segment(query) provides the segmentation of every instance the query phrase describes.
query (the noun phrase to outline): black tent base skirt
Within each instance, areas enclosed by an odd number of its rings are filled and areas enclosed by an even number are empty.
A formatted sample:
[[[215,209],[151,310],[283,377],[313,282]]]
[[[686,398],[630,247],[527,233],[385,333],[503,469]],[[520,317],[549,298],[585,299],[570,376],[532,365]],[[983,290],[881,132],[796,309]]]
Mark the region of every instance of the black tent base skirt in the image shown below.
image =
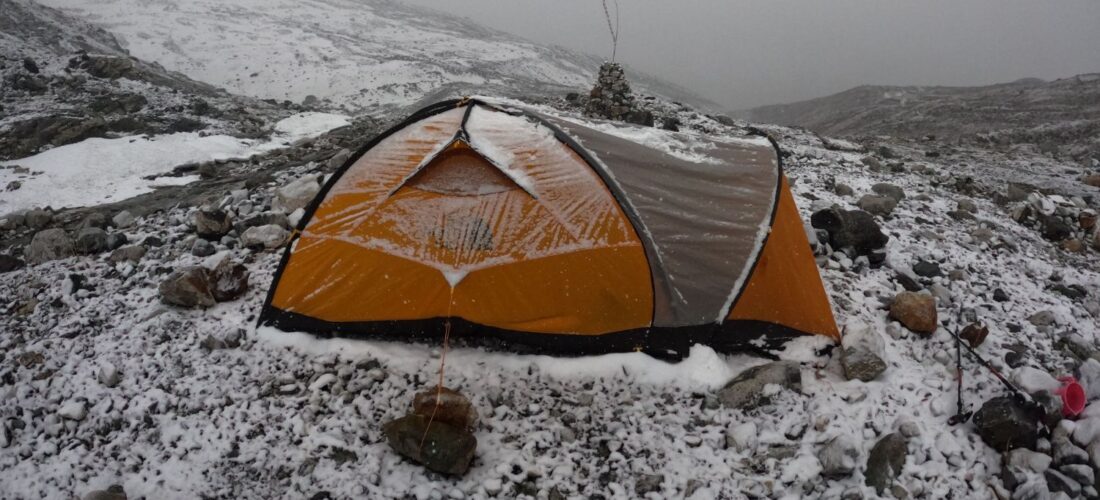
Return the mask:
[[[482,325],[459,318],[450,318],[450,344],[456,346],[475,347],[526,354],[543,354],[563,356],[577,356],[627,352],[641,352],[665,361],[679,361],[688,355],[691,345],[703,344],[723,353],[753,353],[774,358],[768,351],[781,348],[789,340],[810,334],[781,325],[762,321],[744,320],[684,327],[657,327],[629,330],[599,335],[580,335],[521,332]],[[322,337],[441,344],[446,330],[447,318],[409,320],[356,322],[329,322],[272,307],[260,319],[259,324],[287,331],[307,332]]]

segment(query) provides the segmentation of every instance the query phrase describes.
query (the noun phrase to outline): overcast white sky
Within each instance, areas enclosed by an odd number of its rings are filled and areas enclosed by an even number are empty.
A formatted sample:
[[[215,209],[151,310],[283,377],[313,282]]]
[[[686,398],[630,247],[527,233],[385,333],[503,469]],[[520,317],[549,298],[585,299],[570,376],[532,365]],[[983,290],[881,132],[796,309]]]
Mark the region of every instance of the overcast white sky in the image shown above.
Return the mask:
[[[618,60],[691,89],[731,109],[794,101],[835,93],[860,84],[980,85],[1033,77],[1050,79],[1100,71],[1100,0],[620,0],[621,26]],[[404,0],[471,18],[486,26],[507,31],[538,42],[555,44],[609,58],[610,40],[599,0]]]

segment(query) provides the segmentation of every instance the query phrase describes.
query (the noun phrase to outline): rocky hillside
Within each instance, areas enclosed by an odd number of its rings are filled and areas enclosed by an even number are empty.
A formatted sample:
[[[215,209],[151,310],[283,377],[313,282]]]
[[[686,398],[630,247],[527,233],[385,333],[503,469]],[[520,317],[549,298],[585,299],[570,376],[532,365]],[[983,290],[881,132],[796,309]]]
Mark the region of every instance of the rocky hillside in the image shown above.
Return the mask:
[[[742,116],[753,121],[803,127],[828,136],[861,136],[888,135],[910,138],[936,137],[942,143],[965,141],[986,144],[994,147],[1028,143],[1046,153],[1055,154],[1090,165],[1093,161],[1100,162],[1100,74],[1093,73],[1047,82],[1034,78],[1010,83],[980,87],[919,87],[861,86],[830,96],[794,103],[759,107],[743,112]]]
[[[440,360],[438,346],[328,340],[253,327],[289,229],[322,180],[371,130],[343,129],[232,170],[224,177],[199,180],[166,199],[155,193],[125,203],[52,213],[37,210],[4,219],[0,248],[0,425],[0,496],[54,498],[123,492],[130,498],[184,497],[563,498],[575,497],[634,498],[842,497],[997,498],[1065,492],[1071,498],[1096,498],[1095,475],[1100,464],[1100,403],[1093,403],[1079,419],[1041,424],[1012,405],[1000,383],[970,359],[966,365],[964,401],[978,416],[964,425],[948,425],[956,397],[954,331],[965,328],[979,353],[1047,403],[1057,375],[1077,375],[1093,400],[1100,397],[1100,278],[1096,188],[1082,196],[973,173],[992,172],[1011,155],[987,148],[879,139],[861,145],[780,126],[749,126],[656,99],[643,104],[670,131],[608,123],[600,126],[661,144],[691,145],[697,134],[737,138],[753,127],[778,139],[833,307],[848,339],[832,351],[819,338],[791,343],[775,363],[749,356],[723,356],[701,346],[675,366],[636,354],[565,360],[454,348],[447,354],[447,383],[468,395],[480,418],[474,429],[478,449],[470,471],[460,478],[428,472],[391,451],[381,424],[405,413],[411,395],[432,385]],[[1049,156],[1019,150],[1010,156],[1033,165],[1035,179],[1058,174],[1063,167]],[[584,103],[544,97],[540,105],[579,121]]]
[[[166,70],[160,65],[132,57],[112,35],[98,28],[27,0],[0,0],[0,129],[0,160],[25,157],[48,148],[74,143],[89,138],[184,132],[225,133],[240,137],[254,138],[270,134],[272,123],[292,113],[282,106],[230,95],[212,86]]]
[[[79,15],[121,36],[127,48],[137,57],[155,61],[198,80],[211,83],[238,94],[319,105],[349,113],[368,112],[378,116],[392,109],[465,94],[528,96],[562,93],[591,84],[599,59],[560,48],[537,45],[516,36],[482,27],[469,20],[391,0],[320,0],[304,2],[234,1],[46,0],[42,3]],[[635,75],[646,91],[689,102],[704,103],[703,99],[686,90],[643,75]]]

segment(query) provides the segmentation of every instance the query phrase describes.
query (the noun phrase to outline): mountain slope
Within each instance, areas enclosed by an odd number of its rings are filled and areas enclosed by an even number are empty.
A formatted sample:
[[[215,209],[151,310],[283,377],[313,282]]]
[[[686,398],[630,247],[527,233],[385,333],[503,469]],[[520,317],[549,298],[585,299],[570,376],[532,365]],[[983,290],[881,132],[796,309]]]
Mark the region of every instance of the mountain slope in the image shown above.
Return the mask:
[[[258,137],[270,132],[269,124],[291,113],[282,107],[255,99],[237,96],[130,55],[111,34],[95,26],[28,0],[0,0],[0,106],[0,160],[25,157],[51,147],[63,146],[89,138],[184,132],[225,133],[240,137]]]
[[[805,127],[822,134],[841,136],[886,135],[915,138],[932,135],[949,139],[976,139],[995,144],[1028,142],[1063,149],[1065,153],[1077,158],[1100,155],[1100,74],[1088,74],[1050,82],[1034,79],[981,87],[920,87],[862,86],[829,96],[795,103],[758,107],[742,113],[748,120]]]
[[[237,0],[232,2],[163,0],[45,0],[48,5],[71,11],[103,26],[124,38],[130,51],[138,57],[159,62],[169,68],[244,95],[301,102],[313,96],[337,108],[346,106],[350,111],[405,106],[444,95],[494,93],[515,96],[572,90],[589,86],[600,60],[558,48],[537,45],[507,34],[487,29],[465,19],[388,0],[321,0],[291,1]],[[690,93],[649,79],[655,91],[674,98],[691,98]]]

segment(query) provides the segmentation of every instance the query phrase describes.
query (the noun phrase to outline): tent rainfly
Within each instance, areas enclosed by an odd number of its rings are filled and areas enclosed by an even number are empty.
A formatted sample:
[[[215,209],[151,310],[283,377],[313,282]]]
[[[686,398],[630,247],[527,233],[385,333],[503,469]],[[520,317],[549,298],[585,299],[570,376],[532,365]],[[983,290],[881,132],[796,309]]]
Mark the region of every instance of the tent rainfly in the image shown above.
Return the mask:
[[[724,352],[777,343],[801,335],[840,336],[774,143],[763,137],[724,139],[591,122],[580,123],[548,113],[483,99],[461,99],[432,104],[373,140],[331,176],[303,216],[277,270],[258,322],[284,330],[376,339],[432,340],[443,337],[446,327],[457,342],[496,345],[525,352],[572,354],[642,351],[664,358],[681,358],[697,342]]]

